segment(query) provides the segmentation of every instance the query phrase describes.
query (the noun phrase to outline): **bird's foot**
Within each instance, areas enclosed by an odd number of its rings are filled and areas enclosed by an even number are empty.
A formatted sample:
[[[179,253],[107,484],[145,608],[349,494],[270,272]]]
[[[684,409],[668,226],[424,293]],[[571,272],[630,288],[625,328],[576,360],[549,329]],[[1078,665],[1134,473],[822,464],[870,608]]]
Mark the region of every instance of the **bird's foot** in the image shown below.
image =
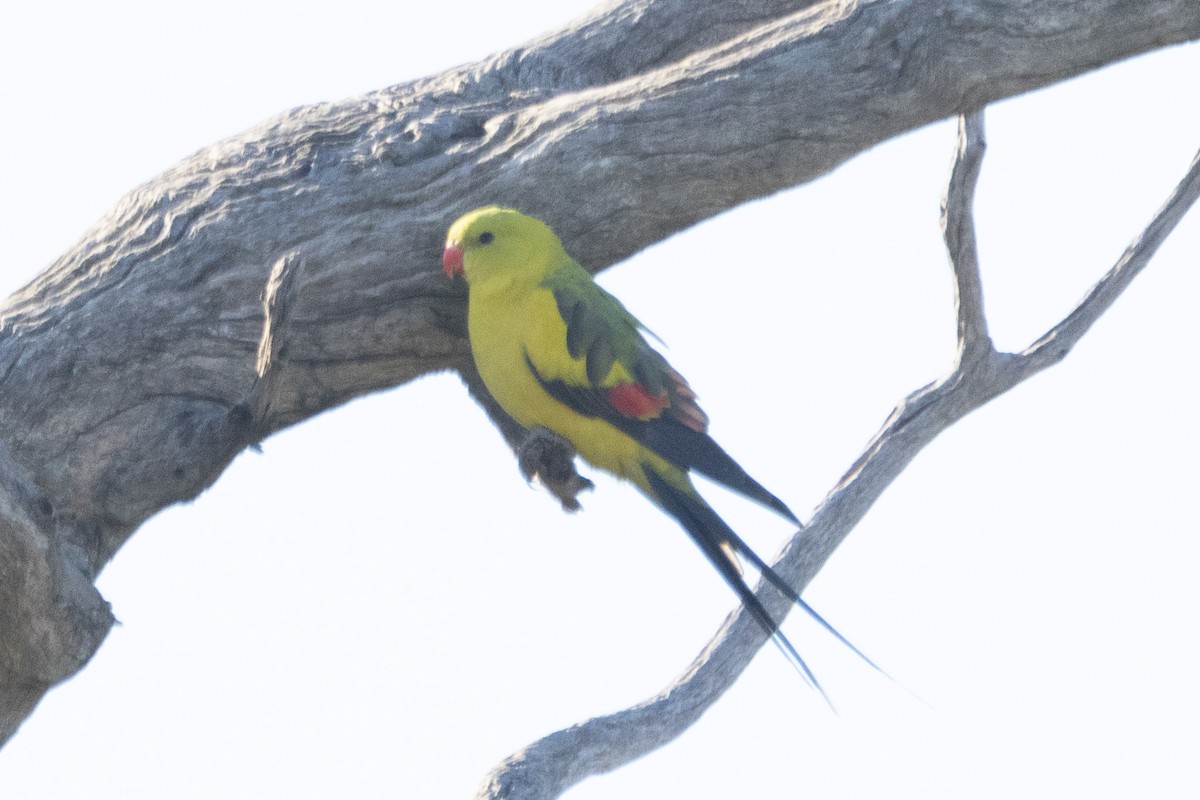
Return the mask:
[[[594,488],[593,482],[579,475],[575,467],[575,449],[568,441],[544,428],[532,429],[517,451],[519,467],[528,481],[538,481],[561,502],[564,511],[573,512],[582,508],[576,497],[580,492]]]

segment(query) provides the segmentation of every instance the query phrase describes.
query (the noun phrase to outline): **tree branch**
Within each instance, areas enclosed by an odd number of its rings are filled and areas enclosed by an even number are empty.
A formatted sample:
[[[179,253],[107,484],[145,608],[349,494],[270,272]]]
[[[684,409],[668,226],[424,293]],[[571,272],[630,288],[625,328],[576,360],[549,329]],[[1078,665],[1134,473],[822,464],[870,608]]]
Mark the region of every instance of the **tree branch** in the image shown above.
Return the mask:
[[[986,148],[982,113],[959,117],[958,147],[942,207],[942,226],[946,245],[954,270],[959,362],[989,357],[995,351],[990,338],[985,312],[973,214],[973,199]]]
[[[1200,7],[1190,0],[1049,0],[1040,4],[929,0],[870,3],[768,0],[751,6],[717,0],[632,0],[608,5],[569,28],[484,61],[345,101],[301,108],[200,152],[127,196],[72,249],[0,308],[0,442],[8,446],[18,485],[35,488],[54,507],[53,521],[16,513],[0,532],[0,576],[26,576],[9,584],[0,616],[0,708],[31,708],[41,691],[84,665],[112,622],[91,582],[140,524],[160,509],[203,492],[241,450],[275,431],[354,398],[438,370],[459,369],[511,442],[523,433],[482,393],[466,352],[463,290],[444,280],[436,266],[446,222],[472,207],[499,200],[547,218],[584,262],[597,270],[733,205],[812,179],[895,134],[1158,47],[1200,37]],[[277,265],[287,312],[264,323],[263,290]],[[68,636],[36,639],[66,618],[82,628]]]
[[[965,415],[1062,358],[1150,260],[1159,245],[1200,195],[1200,153],[1163,207],[1117,263],[1069,316],[1020,354],[996,353],[987,335],[971,205],[985,147],[982,111],[960,117],[958,146],[943,207],[943,222],[957,289],[959,357],[952,373],[911,395],[895,409],[885,425],[815,513],[809,526],[796,534],[773,567],[794,586],[802,590],[890,484],[929,442]],[[653,698],[618,713],[593,719],[536,741],[497,766],[485,779],[476,796],[477,800],[550,800],[587,777],[611,771],[666,744],[688,729],[735,681],[768,637],[741,607],[732,613],[686,672]],[[791,602],[767,584],[756,591],[775,619],[783,619],[791,609]],[[1046,351],[1050,341],[1056,342],[1053,352]]]
[[[1022,379],[1058,362],[1064,357],[1146,266],[1154,254],[1174,228],[1200,196],[1200,152],[1198,152],[1184,177],[1140,236],[1132,242],[1118,261],[1067,316],[1021,353],[1016,365]]]

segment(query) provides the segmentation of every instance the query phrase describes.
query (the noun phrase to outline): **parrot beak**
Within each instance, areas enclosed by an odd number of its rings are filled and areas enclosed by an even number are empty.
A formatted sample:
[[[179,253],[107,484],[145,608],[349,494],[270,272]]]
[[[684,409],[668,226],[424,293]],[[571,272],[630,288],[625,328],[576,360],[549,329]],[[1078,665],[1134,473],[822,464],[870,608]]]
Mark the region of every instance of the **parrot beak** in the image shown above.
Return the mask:
[[[464,253],[464,249],[461,245],[448,243],[444,251],[442,260],[444,272],[448,277],[453,278],[464,273],[464,265],[463,261]]]

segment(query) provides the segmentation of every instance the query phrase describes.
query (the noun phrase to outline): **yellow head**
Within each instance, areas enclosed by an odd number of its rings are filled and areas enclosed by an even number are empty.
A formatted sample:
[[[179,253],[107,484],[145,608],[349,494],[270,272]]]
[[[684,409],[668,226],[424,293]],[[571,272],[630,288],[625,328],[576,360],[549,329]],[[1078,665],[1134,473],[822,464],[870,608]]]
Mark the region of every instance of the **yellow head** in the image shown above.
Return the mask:
[[[533,284],[540,282],[551,270],[570,260],[556,234],[543,222],[512,209],[498,206],[487,206],[467,213],[452,224],[448,232],[443,258],[443,267],[448,276],[464,275],[469,285],[473,286],[502,278],[505,285],[517,282]]]

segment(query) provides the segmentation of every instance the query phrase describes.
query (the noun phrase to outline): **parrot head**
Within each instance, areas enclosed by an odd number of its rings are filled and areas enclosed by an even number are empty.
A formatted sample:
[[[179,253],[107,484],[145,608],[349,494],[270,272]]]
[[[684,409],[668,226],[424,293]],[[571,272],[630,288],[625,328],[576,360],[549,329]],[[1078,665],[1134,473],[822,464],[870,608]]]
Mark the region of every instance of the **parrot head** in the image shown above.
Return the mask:
[[[543,222],[512,209],[499,206],[487,206],[467,213],[452,224],[448,232],[442,261],[445,273],[451,278],[462,274],[471,286],[503,276],[507,283],[522,277],[537,283],[554,267],[570,260],[556,234]]]

